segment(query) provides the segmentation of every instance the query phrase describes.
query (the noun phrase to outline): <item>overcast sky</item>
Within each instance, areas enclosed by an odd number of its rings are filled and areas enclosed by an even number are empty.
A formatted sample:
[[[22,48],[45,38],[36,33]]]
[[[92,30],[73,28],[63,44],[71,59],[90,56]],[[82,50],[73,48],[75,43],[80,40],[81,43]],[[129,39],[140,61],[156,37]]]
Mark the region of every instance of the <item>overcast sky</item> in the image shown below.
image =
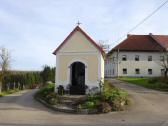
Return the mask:
[[[44,64],[47,64],[53,66],[55,65],[55,56],[51,54],[55,49],[75,27],[78,20],[82,23],[81,27],[96,41],[103,40],[114,46],[122,40],[115,42],[117,40],[149,14],[166,0],[0,0],[0,46],[3,46],[10,50],[12,55],[12,69],[23,70],[40,70]],[[130,34],[146,34],[150,33],[157,34],[168,34],[168,4],[163,7],[148,20]]]

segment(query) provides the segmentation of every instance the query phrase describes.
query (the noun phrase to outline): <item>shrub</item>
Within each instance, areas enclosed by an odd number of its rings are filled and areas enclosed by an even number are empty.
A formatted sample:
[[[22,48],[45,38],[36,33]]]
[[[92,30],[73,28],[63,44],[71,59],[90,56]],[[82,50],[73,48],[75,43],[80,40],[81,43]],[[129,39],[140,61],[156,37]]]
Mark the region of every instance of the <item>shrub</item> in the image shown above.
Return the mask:
[[[20,91],[18,90],[20,89],[12,89],[14,90],[11,89],[9,90],[5,93],[10,94]]]
[[[38,96],[45,99],[45,97],[49,94],[54,92],[55,85],[53,84],[48,84],[48,85],[40,89],[37,93]]]
[[[82,108],[92,109],[95,108],[95,103],[92,101],[89,101],[85,102],[82,106]]]
[[[87,109],[93,109],[97,108],[100,103],[100,98],[101,100],[100,94],[89,94],[85,102],[84,103],[79,105],[78,107],[78,109],[80,105],[80,108]]]
[[[43,70],[41,71],[41,75],[40,73],[43,83],[44,84],[46,84],[46,82],[50,81],[54,82],[55,80],[55,70],[56,68],[55,67],[53,68],[47,65],[45,65]]]
[[[98,111],[101,112],[106,113],[111,112],[112,108],[109,103],[105,102],[102,102],[98,107]]]
[[[52,105],[56,104],[60,101],[59,100],[56,94],[57,93],[52,92],[53,93],[48,93],[50,94],[46,95],[46,102]]]
[[[128,93],[125,91],[121,89],[114,87],[113,85],[106,81],[104,85],[103,86],[103,92],[98,94],[89,94],[87,99],[84,103],[80,105],[80,108],[94,109],[96,108],[100,112],[106,113],[112,111],[110,110],[116,111],[120,111],[124,109],[124,106],[128,104],[129,102],[127,96],[128,98]]]
[[[168,84],[168,78],[162,77],[161,76],[158,80],[160,81],[158,82],[161,82],[165,84]]]
[[[128,98],[128,93],[124,90],[114,87],[113,85],[106,81],[104,85],[104,89],[103,96],[106,102],[109,103],[112,108],[112,110],[116,111],[116,110],[120,111],[118,110],[122,110],[124,109],[124,105],[126,105],[126,102]]]
[[[123,108],[126,103],[128,95],[127,92],[121,89],[116,88],[112,88],[114,89],[107,90],[104,92],[104,96],[107,102],[112,106],[112,110],[117,111],[118,110],[119,111],[125,109]]]
[[[88,96],[88,100],[91,101],[100,100],[101,96],[100,94],[89,94]]]
[[[35,97],[38,97],[50,104],[52,105],[56,104],[60,101],[59,98],[55,92],[54,93],[55,84],[51,83],[48,84],[48,85],[42,88],[36,93]]]
[[[153,77],[155,78],[150,78],[148,81],[148,83],[153,84],[158,82],[159,80],[159,78],[157,77]]]
[[[54,92],[54,89],[55,85],[53,84],[48,84],[48,85],[44,87],[39,90],[39,93],[43,93],[46,94],[44,93]]]
[[[105,91],[104,94],[105,99],[110,102],[116,99],[126,100],[124,99],[126,99],[128,95],[126,91],[122,90],[123,89],[113,88],[115,89],[107,90]]]
[[[127,98],[125,102],[125,105],[131,105],[132,103],[130,98]]]
[[[115,111],[120,111],[124,110],[124,105],[127,103],[125,102],[127,101],[123,100],[116,99],[111,102],[112,110]]]
[[[111,83],[109,81],[105,80],[104,82],[104,86],[103,84],[104,88],[103,86],[104,90],[107,89],[112,89],[116,87]]]
[[[2,95],[4,94],[0,93],[0,97],[4,96]]]

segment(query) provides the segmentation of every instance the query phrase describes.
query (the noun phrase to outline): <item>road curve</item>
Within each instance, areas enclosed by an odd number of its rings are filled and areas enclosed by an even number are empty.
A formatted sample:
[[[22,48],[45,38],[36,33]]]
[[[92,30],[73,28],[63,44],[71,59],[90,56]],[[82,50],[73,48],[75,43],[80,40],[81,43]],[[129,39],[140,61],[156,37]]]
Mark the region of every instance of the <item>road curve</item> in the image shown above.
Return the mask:
[[[90,115],[83,115],[67,114],[53,111],[45,107],[41,104],[33,99],[33,95],[37,90],[28,90],[17,93],[7,96],[0,98],[0,126],[80,126],[103,126],[101,125],[108,126],[168,126],[168,94],[166,93],[151,90],[139,87],[140,86],[131,85],[127,83],[118,81],[118,80],[111,79],[110,81],[115,85],[125,89],[129,91],[130,96],[132,97],[134,101],[132,106],[128,110],[121,112],[113,112],[108,114]]]

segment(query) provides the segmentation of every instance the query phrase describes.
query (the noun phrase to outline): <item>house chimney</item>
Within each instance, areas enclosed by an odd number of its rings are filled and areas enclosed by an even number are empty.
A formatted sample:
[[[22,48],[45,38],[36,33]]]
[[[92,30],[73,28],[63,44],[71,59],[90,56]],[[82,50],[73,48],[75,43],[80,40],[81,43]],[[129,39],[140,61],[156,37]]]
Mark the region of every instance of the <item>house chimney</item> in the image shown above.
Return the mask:
[[[127,38],[131,36],[131,34],[127,34]]]

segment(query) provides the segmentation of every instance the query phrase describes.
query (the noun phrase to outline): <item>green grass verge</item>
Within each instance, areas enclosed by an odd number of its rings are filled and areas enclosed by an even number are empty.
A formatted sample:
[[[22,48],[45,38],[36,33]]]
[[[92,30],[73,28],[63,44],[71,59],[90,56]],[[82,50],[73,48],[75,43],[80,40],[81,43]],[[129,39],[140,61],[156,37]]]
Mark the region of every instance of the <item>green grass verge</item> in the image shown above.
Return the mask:
[[[135,84],[146,88],[157,90],[164,91],[168,91],[168,84],[161,81],[163,80],[160,78],[140,78],[126,77],[121,77],[123,78],[118,78],[118,80],[119,80],[131,83],[131,84]]]
[[[14,93],[20,91],[19,89],[9,89],[11,90],[1,92],[0,95],[0,97]]]

